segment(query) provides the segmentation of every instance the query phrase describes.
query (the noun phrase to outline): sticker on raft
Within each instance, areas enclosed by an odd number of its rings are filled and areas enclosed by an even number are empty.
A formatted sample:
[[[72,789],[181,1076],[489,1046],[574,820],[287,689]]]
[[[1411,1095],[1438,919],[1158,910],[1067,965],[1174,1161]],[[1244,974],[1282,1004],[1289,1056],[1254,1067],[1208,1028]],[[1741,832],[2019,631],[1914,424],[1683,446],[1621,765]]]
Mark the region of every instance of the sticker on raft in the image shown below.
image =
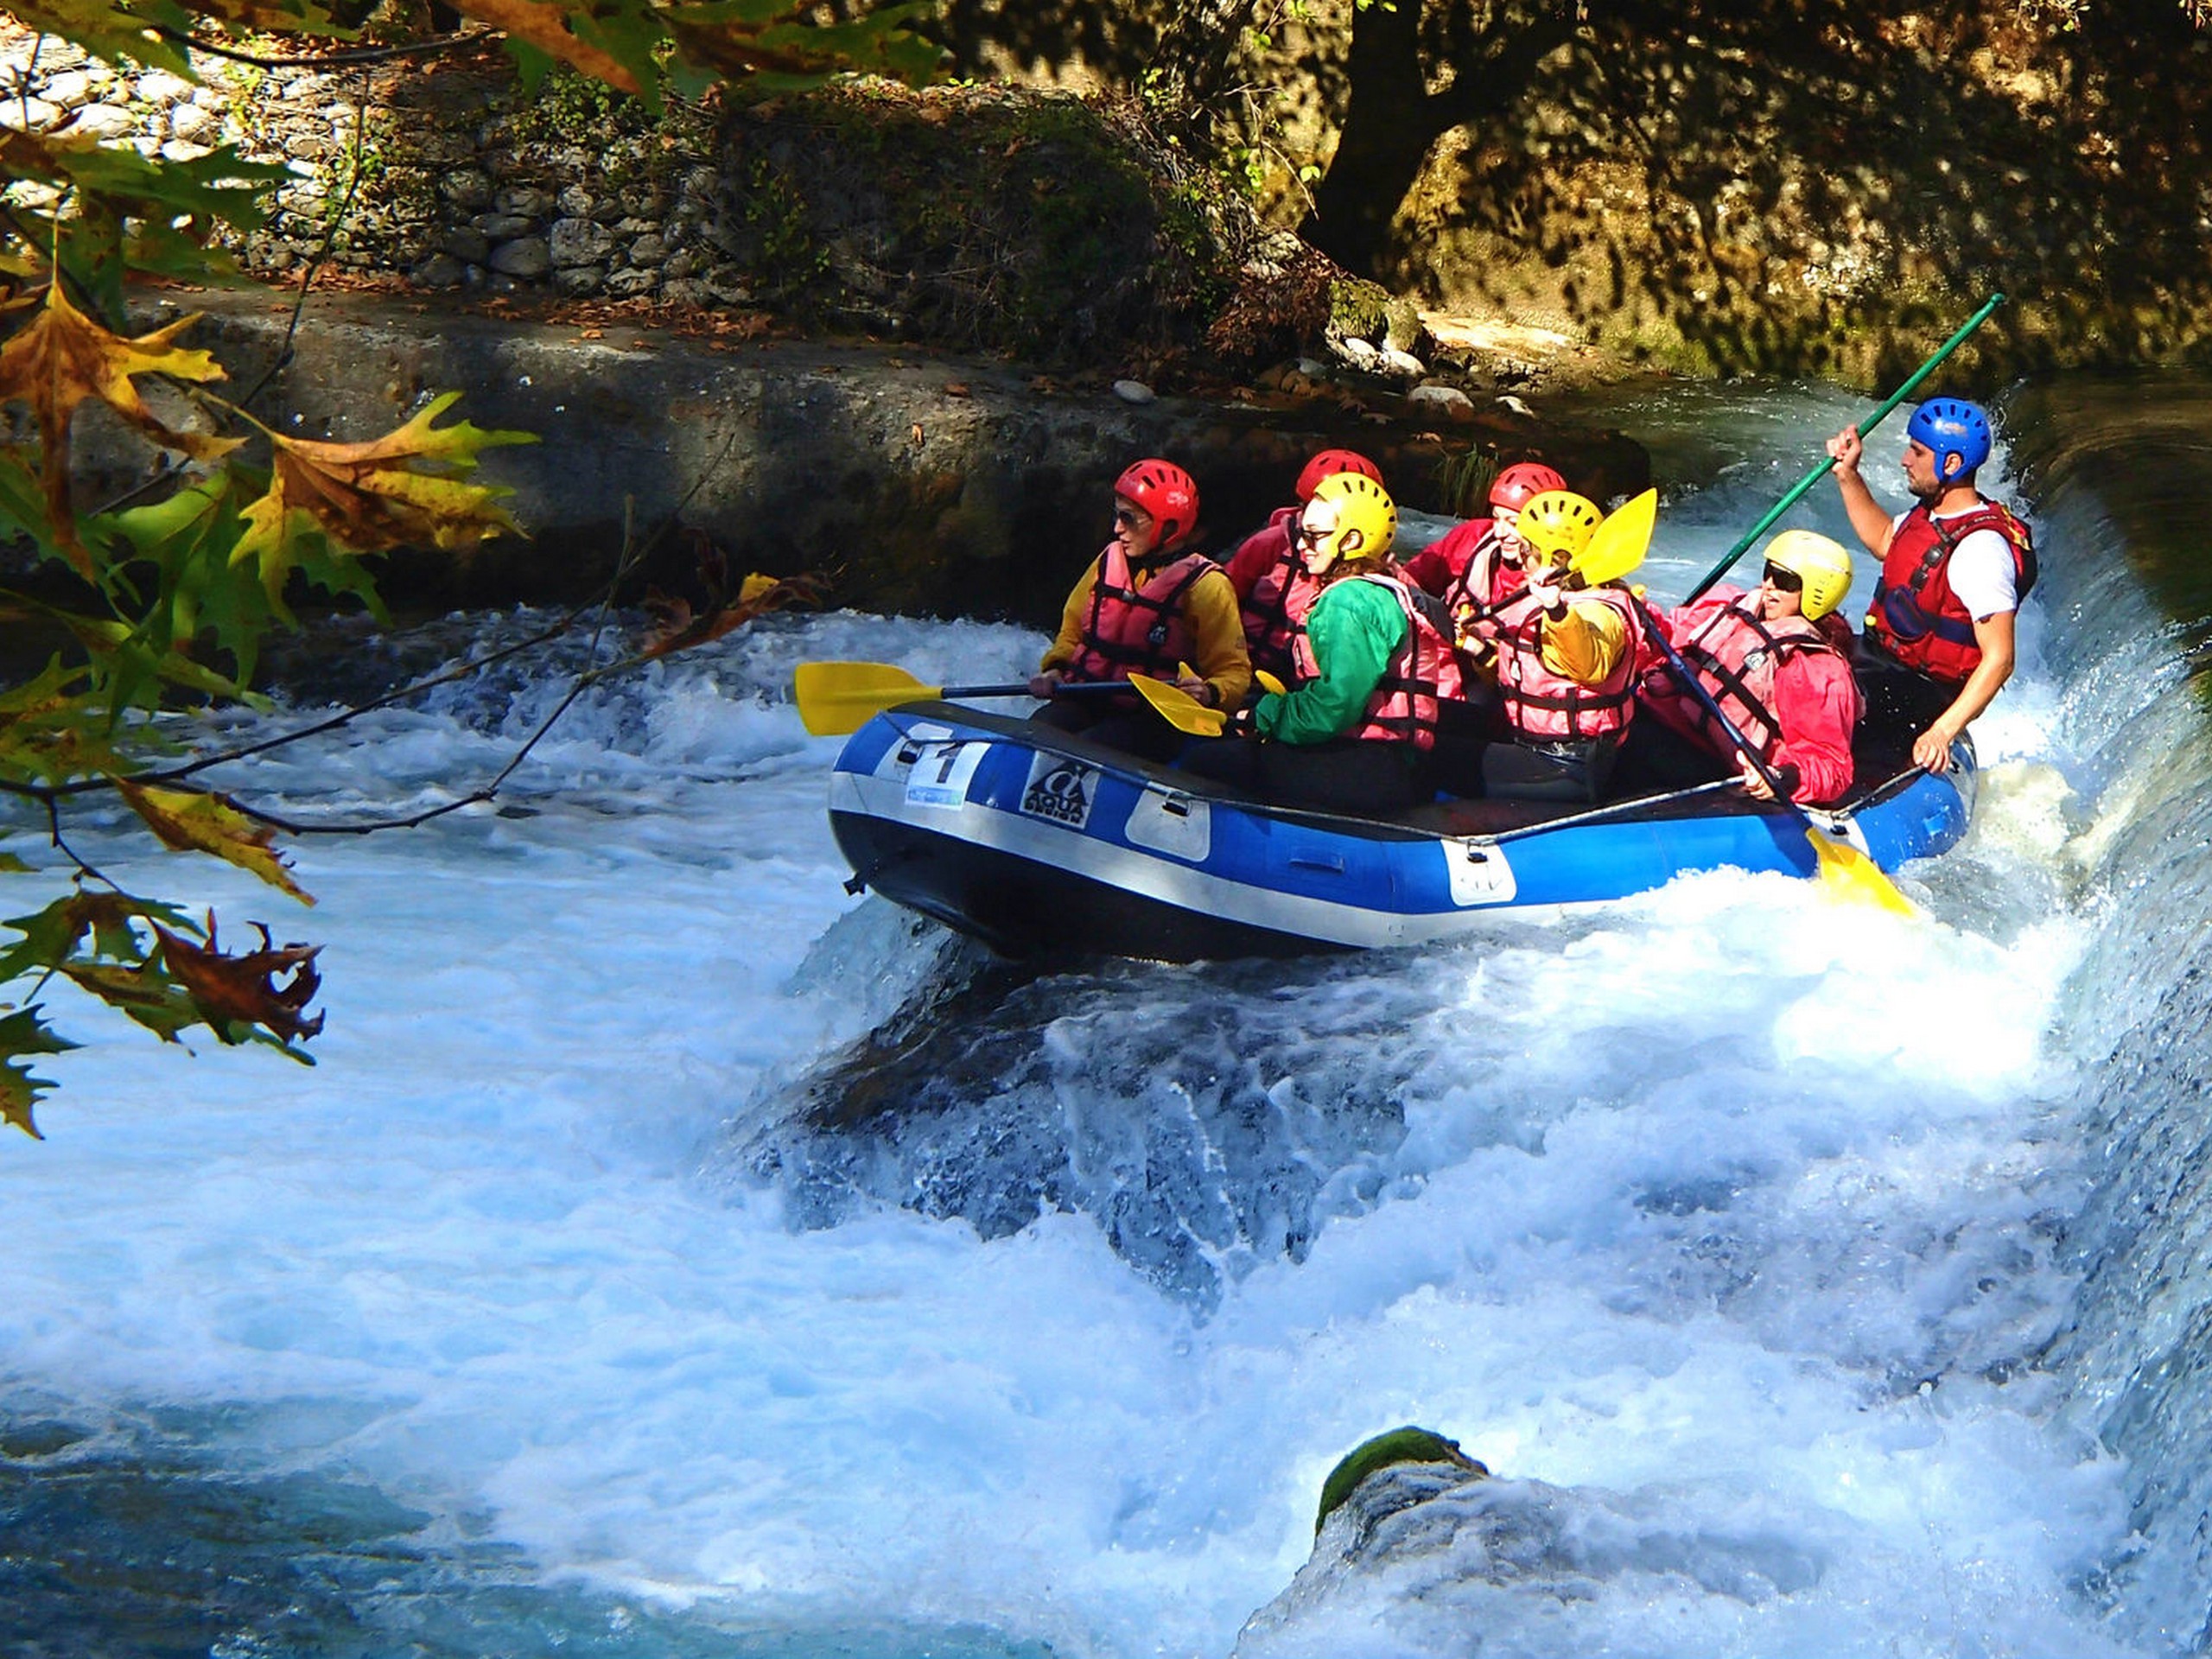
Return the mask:
[[[1033,757],[1029,779],[1023,792],[1020,809],[1022,815],[1041,818],[1078,830],[1087,826],[1101,774],[1097,769],[1047,753],[1039,753]]]
[[[992,746],[987,741],[954,741],[926,744],[909,772],[905,794],[906,805],[958,809],[964,805],[968,786],[982,758]]]

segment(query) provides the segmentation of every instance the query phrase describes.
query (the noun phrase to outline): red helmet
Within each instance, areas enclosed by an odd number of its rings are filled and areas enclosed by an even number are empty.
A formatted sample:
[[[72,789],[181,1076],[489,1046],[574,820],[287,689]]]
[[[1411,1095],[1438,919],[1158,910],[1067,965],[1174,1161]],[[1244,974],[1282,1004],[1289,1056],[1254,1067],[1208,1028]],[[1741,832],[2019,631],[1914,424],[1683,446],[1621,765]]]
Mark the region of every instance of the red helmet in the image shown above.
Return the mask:
[[[1549,466],[1534,462],[1519,462],[1503,468],[1491,482],[1487,499],[1491,505],[1518,512],[1533,496],[1548,492],[1566,490],[1567,486],[1563,475]]]
[[[1343,472],[1363,476],[1380,485],[1383,480],[1378,467],[1370,460],[1357,452],[1341,448],[1330,448],[1315,453],[1298,476],[1294,492],[1300,504],[1310,500],[1323,479]]]
[[[1200,499],[1196,481],[1182,467],[1164,460],[1148,457],[1130,465],[1115,482],[1115,493],[1131,500],[1154,519],[1160,533],[1154,546],[1165,549],[1191,532],[1197,524]]]

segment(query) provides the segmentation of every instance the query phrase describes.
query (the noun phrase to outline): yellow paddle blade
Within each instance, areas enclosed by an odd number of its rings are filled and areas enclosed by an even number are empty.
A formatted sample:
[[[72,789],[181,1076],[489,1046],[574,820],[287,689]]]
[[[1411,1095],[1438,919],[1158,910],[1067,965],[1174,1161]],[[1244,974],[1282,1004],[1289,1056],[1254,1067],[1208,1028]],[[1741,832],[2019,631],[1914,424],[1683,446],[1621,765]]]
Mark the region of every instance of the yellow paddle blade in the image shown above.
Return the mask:
[[[1649,489],[1632,499],[1602,521],[1582,552],[1570,562],[1570,569],[1587,587],[1620,580],[1641,565],[1656,525],[1657,490]]]
[[[805,728],[812,735],[844,735],[856,731],[876,714],[898,704],[936,696],[943,688],[927,686],[906,671],[892,664],[865,662],[821,661],[799,664],[794,674],[794,695]]]
[[[1806,833],[1819,861],[1819,877],[1835,896],[1875,905],[1897,915],[1916,917],[1919,912],[1871,858],[1845,840],[1817,827],[1808,827]]]
[[[1268,693],[1279,696],[1286,694],[1287,689],[1283,682],[1272,673],[1265,670],[1255,670],[1255,677],[1262,690]]]
[[[1131,684],[1147,702],[1173,726],[1187,734],[1207,737],[1220,736],[1227,717],[1222,710],[1208,708],[1173,684],[1150,677],[1134,673],[1128,677]]]

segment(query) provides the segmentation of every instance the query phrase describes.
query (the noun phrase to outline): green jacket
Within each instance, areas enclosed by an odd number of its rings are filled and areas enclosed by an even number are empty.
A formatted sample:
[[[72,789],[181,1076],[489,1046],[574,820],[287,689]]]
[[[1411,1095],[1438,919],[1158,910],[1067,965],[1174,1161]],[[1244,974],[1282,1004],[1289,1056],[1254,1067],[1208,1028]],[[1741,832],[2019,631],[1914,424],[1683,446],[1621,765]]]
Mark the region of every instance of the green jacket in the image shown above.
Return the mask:
[[[1320,676],[1285,693],[1264,696],[1254,708],[1254,725],[1262,736],[1295,745],[1317,745],[1344,734],[1357,726],[1410,626],[1402,604],[1389,589],[1376,583],[1345,577],[1328,583],[1313,603],[1304,626]]]

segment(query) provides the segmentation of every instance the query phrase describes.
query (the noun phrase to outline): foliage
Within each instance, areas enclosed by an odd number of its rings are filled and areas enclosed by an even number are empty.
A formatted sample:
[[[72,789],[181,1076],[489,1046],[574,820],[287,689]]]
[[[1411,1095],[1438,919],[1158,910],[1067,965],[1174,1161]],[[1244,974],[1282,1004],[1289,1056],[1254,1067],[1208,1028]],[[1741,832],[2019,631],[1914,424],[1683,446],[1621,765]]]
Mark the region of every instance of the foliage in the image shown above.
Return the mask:
[[[323,1017],[308,1011],[321,986],[314,944],[276,943],[262,924],[245,947],[219,940],[217,918],[127,892],[71,846],[66,814],[82,801],[119,802],[164,847],[216,857],[310,905],[276,842],[280,820],[198,782],[226,753],[179,754],[157,715],[177,702],[255,701],[249,684],[270,630],[289,625],[302,588],[378,605],[366,562],[401,546],[458,550],[519,530],[501,503],[506,492],[473,476],[484,450],[531,438],[447,417],[459,393],[432,397],[396,429],[353,442],[287,436],[215,392],[226,373],[215,354],[187,344],[195,317],[138,333],[126,321],[127,283],[139,276],[205,280],[228,269],[209,242],[256,230],[284,168],[253,162],[230,145],[183,162],[24,121],[0,136],[0,533],[30,556],[29,574],[0,590],[0,622],[54,642],[35,674],[0,689],[0,790],[40,816],[60,893],[0,928],[0,1119],[36,1136],[34,1106],[54,1084],[35,1068],[75,1046],[49,1025],[45,999],[67,984],[172,1043],[198,1027],[224,1044],[262,1043],[302,1062]],[[906,28],[915,8],[900,4],[829,24],[785,0],[462,0],[465,17],[501,29],[529,73],[569,65],[563,96],[612,111],[739,74],[754,85],[810,85],[837,68],[926,73],[938,53]],[[249,57],[309,50],[349,31],[310,0],[35,0],[13,8],[15,22],[107,62],[197,78],[194,48]],[[96,512],[77,500],[72,458],[85,417],[97,408],[164,457],[149,486]],[[715,637],[761,610],[811,597],[805,588],[742,585],[703,615],[671,619],[648,655]],[[583,94],[576,73],[615,90]]]

